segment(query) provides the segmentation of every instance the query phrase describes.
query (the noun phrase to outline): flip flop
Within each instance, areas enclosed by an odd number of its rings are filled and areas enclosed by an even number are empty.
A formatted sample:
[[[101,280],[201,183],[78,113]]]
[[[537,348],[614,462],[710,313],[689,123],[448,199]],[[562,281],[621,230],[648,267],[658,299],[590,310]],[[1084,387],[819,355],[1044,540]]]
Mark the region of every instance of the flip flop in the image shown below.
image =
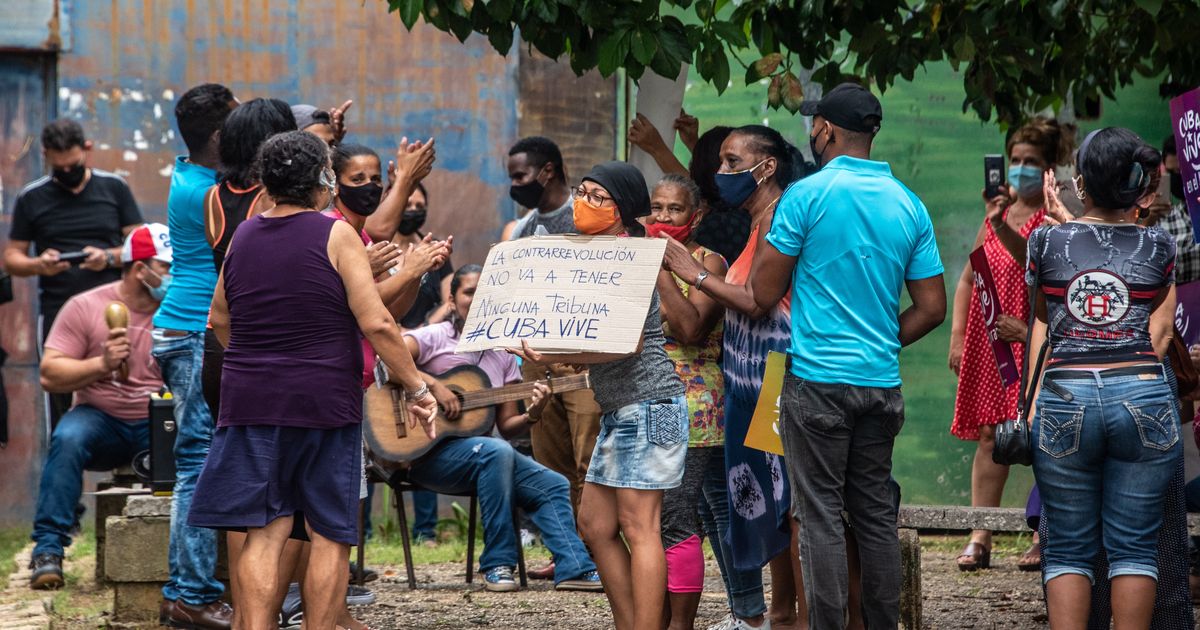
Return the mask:
[[[956,560],[957,565],[960,571],[973,571],[990,568],[990,549],[977,542],[971,541],[965,546],[963,550],[958,556]]]

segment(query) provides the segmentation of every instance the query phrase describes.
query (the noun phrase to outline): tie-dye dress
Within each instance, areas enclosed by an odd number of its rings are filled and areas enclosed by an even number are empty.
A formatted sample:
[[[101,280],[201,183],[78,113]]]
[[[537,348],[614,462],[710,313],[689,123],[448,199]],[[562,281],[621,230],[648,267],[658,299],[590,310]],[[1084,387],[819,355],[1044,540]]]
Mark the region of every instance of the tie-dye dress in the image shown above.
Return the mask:
[[[790,343],[790,291],[775,309],[757,320],[731,309],[726,309],[722,364],[726,388],[725,407],[725,455],[730,504],[730,529],[726,533],[736,569],[753,569],[761,567],[790,544],[790,490],[782,457],[743,446],[762,385],[767,356],[770,351],[786,353]],[[753,257],[759,243],[759,228],[755,227],[743,252],[727,271],[726,283],[742,286],[747,282]]]

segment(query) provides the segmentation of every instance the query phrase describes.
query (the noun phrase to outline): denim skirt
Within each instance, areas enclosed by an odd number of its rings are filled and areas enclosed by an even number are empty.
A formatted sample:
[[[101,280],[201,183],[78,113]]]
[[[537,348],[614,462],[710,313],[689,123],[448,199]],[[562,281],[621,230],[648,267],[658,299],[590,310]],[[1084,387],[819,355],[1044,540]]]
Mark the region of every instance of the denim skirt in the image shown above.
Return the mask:
[[[610,487],[654,490],[674,488],[682,483],[688,438],[688,413],[685,396],[633,403],[603,414],[599,433],[586,477],[587,482]]]

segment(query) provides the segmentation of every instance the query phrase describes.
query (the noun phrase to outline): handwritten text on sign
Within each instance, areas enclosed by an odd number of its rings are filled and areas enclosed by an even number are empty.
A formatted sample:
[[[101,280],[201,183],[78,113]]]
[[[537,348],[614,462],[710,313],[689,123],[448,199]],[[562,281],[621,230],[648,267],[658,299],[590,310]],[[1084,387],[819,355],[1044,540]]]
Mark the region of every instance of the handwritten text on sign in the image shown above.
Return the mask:
[[[539,351],[628,353],[635,350],[641,334],[666,245],[663,239],[565,236],[541,236],[500,243],[490,249],[457,350],[463,352],[520,346],[523,340]]]

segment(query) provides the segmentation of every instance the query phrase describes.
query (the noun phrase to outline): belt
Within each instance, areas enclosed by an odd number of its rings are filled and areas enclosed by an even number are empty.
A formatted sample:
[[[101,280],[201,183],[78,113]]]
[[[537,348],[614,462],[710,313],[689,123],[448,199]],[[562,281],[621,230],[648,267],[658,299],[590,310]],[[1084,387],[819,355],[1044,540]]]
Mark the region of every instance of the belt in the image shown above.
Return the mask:
[[[1043,380],[1069,380],[1105,378],[1127,376],[1150,375],[1163,375],[1163,364],[1147,364],[1141,365],[1096,370],[1063,368],[1046,370]]]
[[[182,331],[170,329],[159,328],[158,331],[163,337],[176,338],[188,336],[195,333],[186,331]]]

